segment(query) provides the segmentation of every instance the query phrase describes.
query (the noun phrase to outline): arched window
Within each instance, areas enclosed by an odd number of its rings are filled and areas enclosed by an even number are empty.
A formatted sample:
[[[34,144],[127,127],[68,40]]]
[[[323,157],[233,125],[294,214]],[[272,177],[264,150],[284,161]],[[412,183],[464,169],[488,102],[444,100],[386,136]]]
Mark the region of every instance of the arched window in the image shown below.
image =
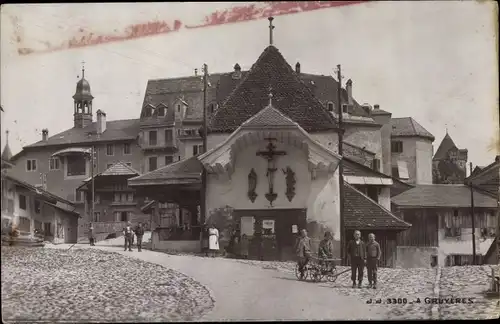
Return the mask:
[[[334,110],[334,106],[333,102],[328,102],[328,106],[327,104],[328,110],[329,112],[333,112]]]

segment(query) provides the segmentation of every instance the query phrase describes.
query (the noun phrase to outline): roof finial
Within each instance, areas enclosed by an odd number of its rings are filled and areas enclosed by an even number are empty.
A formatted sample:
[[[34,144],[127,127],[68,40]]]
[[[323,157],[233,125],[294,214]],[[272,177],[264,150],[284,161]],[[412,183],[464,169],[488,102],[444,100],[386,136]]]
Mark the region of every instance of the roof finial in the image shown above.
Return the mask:
[[[268,93],[269,101],[269,106],[273,105],[272,104],[272,99],[273,95],[272,92],[272,88],[273,87],[269,86],[269,95]]]
[[[269,35],[270,41],[270,45],[273,45],[273,29],[276,27],[272,25],[272,22],[274,18],[272,16],[268,18],[269,22],[269,28],[270,30]]]
[[[85,65],[85,61],[82,61],[82,79],[84,79]]]
[[[9,130],[6,130],[6,144],[8,144]]]

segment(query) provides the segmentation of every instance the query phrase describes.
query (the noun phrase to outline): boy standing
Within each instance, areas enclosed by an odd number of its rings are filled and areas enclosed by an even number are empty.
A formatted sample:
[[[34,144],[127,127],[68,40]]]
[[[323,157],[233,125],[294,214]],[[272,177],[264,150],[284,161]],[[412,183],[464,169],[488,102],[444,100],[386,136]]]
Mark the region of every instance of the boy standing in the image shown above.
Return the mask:
[[[369,241],[366,248],[367,252],[367,271],[369,284],[369,288],[376,289],[377,281],[377,275],[378,261],[380,260],[381,252],[379,243],[375,241],[375,236],[372,232],[368,236]]]

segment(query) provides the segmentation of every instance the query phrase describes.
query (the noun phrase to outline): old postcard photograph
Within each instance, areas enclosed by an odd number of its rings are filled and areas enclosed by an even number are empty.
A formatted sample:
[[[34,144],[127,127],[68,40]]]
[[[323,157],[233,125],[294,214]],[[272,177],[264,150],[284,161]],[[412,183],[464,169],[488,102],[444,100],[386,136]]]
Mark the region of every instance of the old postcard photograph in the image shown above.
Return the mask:
[[[462,320],[498,319],[500,315],[500,130],[498,63],[498,4],[494,1],[285,1],[277,2],[182,2],[2,4],[0,20],[1,186],[1,306],[3,323],[215,322],[219,321]]]

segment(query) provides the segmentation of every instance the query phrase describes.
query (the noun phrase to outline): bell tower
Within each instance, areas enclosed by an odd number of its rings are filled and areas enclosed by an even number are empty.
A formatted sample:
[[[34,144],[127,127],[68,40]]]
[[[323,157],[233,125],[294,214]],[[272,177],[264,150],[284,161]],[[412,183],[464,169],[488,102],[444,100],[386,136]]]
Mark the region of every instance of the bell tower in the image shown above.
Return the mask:
[[[92,101],[94,97],[92,96],[89,82],[85,78],[85,71],[84,62],[82,62],[82,77],[78,82],[76,86],[76,90],[73,96],[74,102],[74,128],[83,128],[91,124],[93,116],[92,111]]]

